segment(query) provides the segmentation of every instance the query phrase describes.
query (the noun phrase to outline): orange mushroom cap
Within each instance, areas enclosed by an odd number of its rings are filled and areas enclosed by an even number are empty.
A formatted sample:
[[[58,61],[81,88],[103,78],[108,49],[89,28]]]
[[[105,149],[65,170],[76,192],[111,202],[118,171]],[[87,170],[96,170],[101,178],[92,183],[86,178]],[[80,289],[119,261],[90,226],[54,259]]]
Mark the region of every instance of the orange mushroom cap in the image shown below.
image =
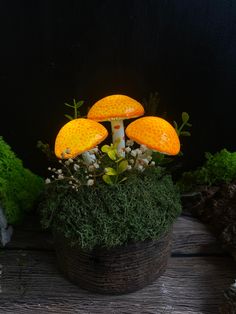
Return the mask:
[[[144,109],[142,105],[137,101],[125,95],[116,94],[118,95],[111,95],[103,98],[96,102],[91,108],[88,113],[88,118],[97,121],[106,121],[126,119],[138,117],[144,114]]]
[[[131,139],[138,143],[146,146],[150,149],[166,154],[171,155],[177,155],[180,150],[180,143],[179,138],[174,128],[170,123],[163,119],[158,117],[150,116],[146,116],[148,117],[143,117],[134,121],[127,126],[126,131],[126,135]]]
[[[108,133],[105,127],[97,122],[92,120],[82,118],[78,118],[70,121],[63,126],[60,130],[56,138],[55,145],[55,153],[58,158],[62,158],[66,159],[73,158],[93,148],[104,140],[108,135]],[[64,152],[68,151],[68,153]]]

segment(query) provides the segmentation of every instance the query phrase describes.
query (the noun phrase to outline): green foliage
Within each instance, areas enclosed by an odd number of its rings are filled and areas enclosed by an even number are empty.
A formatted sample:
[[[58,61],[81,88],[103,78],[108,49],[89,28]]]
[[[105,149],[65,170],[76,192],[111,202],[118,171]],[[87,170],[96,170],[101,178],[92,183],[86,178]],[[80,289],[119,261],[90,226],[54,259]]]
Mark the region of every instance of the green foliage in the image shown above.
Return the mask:
[[[76,119],[80,117],[81,115],[80,110],[79,112],[79,108],[84,104],[84,101],[83,100],[77,101],[74,99],[73,100],[73,104],[65,103],[65,107],[66,106],[73,109],[74,113],[73,118],[71,115],[67,114],[65,114],[65,117],[69,119],[70,120]]]
[[[236,179],[236,152],[232,153],[223,148],[222,150],[213,155],[209,153],[205,153],[206,160],[203,166],[199,168],[194,171],[186,172],[183,175],[181,179],[178,183],[178,185],[182,191],[189,191],[194,189],[198,185],[207,185],[209,186],[214,185],[218,185],[222,183],[228,183]]]
[[[8,221],[8,222],[12,224],[17,223],[21,220],[24,212],[32,209],[33,204],[36,198],[39,194],[43,188],[43,180],[39,177],[27,169],[24,168],[21,160],[15,156],[11,149],[4,141],[0,136],[0,204],[3,208]]]
[[[107,155],[113,162],[114,166],[112,167],[105,167],[105,173],[102,177],[104,181],[105,182],[110,185],[123,182],[128,178],[123,176],[120,180],[120,175],[121,175],[127,170],[128,164],[128,160],[125,159],[119,156],[117,151],[117,147],[118,143],[114,143],[116,144],[106,145],[102,146],[101,151],[107,154]]]
[[[189,118],[190,118],[188,113],[186,112],[182,112],[182,116],[181,114],[182,121],[180,126],[179,127],[176,121],[173,122],[174,124],[175,129],[177,134],[179,135],[177,136],[191,136],[191,133],[188,131],[184,130],[187,126],[188,128],[192,126],[189,122]]]
[[[42,225],[46,228],[51,226],[54,231],[64,234],[70,241],[71,245],[78,244],[85,248],[91,249],[97,246],[104,247],[111,247],[123,244],[133,240],[136,241],[148,239],[158,239],[163,233],[169,229],[174,220],[181,213],[181,208],[179,194],[173,184],[171,177],[163,174],[161,168],[152,168],[145,171],[135,173],[126,181],[121,184],[108,185],[103,183],[93,187],[81,186],[77,194],[62,181],[57,181],[52,184],[47,185],[44,199],[40,207],[42,215]]]
[[[49,158],[47,159],[52,161],[57,160],[55,154],[53,150],[51,150],[50,145],[48,143],[44,143],[40,140],[38,140],[37,144],[37,148],[41,150],[46,156],[47,158]]]

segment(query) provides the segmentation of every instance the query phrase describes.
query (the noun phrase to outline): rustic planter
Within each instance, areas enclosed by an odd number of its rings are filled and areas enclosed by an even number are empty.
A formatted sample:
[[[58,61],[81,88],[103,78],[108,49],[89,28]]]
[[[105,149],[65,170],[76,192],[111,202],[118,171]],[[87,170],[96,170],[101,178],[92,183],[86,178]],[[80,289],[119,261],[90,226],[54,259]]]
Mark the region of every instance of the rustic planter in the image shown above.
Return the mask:
[[[171,230],[158,240],[153,241],[147,240],[142,242],[130,243],[126,245],[112,248],[111,249],[99,248],[89,251],[83,250],[78,246],[71,247],[66,239],[60,234],[55,235],[55,245],[58,263],[61,270],[68,279],[84,289],[94,292],[104,294],[122,294],[132,292],[140,289],[152,282],[160,276],[165,271],[171,248]]]

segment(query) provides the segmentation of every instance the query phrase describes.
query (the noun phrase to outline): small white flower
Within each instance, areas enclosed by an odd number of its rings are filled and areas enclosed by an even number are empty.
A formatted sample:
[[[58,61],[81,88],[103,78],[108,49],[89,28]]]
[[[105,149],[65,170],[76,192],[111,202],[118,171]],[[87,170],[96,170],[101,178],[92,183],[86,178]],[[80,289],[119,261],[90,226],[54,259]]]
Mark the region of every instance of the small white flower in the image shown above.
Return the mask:
[[[60,174],[58,176],[59,181],[60,180],[64,179],[64,176]]]
[[[89,151],[89,153],[94,154],[94,153],[98,153],[98,147],[96,147],[92,149]]]
[[[89,179],[89,176],[84,177],[87,179]]]
[[[152,156],[148,156],[146,157],[148,161],[151,161],[152,160]]]
[[[152,161],[150,164],[150,166],[155,166],[155,161]]]
[[[92,163],[96,162],[96,158],[97,159],[95,154],[94,153],[90,154],[92,153],[88,154],[90,155],[90,163]]]
[[[131,156],[136,157],[137,153],[136,150],[132,150],[131,152]]]
[[[46,184],[50,184],[51,182],[51,181],[48,177],[45,181]]]
[[[55,172],[56,170],[56,168],[53,168],[52,171]]]
[[[87,186],[92,186],[94,184],[94,180],[90,179],[87,181]]]
[[[99,167],[100,167],[98,163],[96,162],[95,161],[94,166],[97,170]]]
[[[67,159],[65,162],[66,167],[67,166],[71,165],[70,164],[70,163]]]
[[[51,167],[48,167],[48,170],[51,171]]]
[[[125,152],[130,153],[131,152],[131,148],[130,147],[126,147],[125,150]]]
[[[134,145],[134,141],[132,140],[127,140],[126,143],[126,145],[131,147],[132,146]]]
[[[89,165],[88,168],[89,172],[93,172],[95,169],[94,165]]]
[[[58,172],[60,175],[62,173],[62,169],[58,169],[57,173]]]
[[[132,168],[131,164],[130,166],[129,164],[127,167],[127,170],[131,170]]]
[[[71,181],[69,181],[70,186],[72,184],[74,183]]]
[[[81,167],[77,164],[73,164],[75,165],[73,167],[75,171],[78,171],[80,168]]]
[[[146,158],[142,159],[140,159],[139,162],[144,165],[148,165],[149,163],[148,159]]]
[[[136,151],[136,152],[138,156],[142,155],[142,153],[141,149],[137,148]]]
[[[69,163],[73,163],[74,162],[73,159],[69,158],[68,161]]]
[[[134,164],[134,159],[131,159],[129,160],[130,164]]]
[[[144,145],[140,145],[140,149],[142,152],[146,152],[147,151],[147,147]]]
[[[56,176],[53,175],[50,177],[54,178]]]
[[[137,168],[137,170],[142,172],[144,169],[142,165],[138,165]]]

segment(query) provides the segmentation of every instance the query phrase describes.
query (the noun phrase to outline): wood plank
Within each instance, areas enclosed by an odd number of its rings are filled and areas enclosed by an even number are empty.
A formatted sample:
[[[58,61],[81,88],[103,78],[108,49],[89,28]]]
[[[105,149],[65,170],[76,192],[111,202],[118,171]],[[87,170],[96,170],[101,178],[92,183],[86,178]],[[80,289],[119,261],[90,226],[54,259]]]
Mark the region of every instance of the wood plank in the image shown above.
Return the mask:
[[[221,303],[223,292],[236,277],[235,265],[231,257],[174,257],[170,258],[167,270],[163,276],[154,283],[138,292],[126,295],[118,296],[107,296],[92,294],[80,289],[63,278],[56,268],[56,264],[55,257],[53,252],[45,252],[5,250],[0,253],[0,263],[2,267],[0,302],[0,313],[40,313],[44,314],[49,313],[88,313],[92,314],[129,313],[172,313],[176,314],[189,313],[217,313],[217,307]]]
[[[205,225],[204,225],[198,220],[192,217],[180,216],[174,225],[173,232],[173,238],[172,253],[177,255],[196,254],[222,254],[223,252],[216,240],[216,239],[209,231]],[[7,248],[12,249],[35,250],[53,250],[53,241],[50,233],[41,230],[37,221],[33,221],[31,220],[29,224],[25,223],[25,225],[20,227],[16,228],[11,242],[7,246]]]

